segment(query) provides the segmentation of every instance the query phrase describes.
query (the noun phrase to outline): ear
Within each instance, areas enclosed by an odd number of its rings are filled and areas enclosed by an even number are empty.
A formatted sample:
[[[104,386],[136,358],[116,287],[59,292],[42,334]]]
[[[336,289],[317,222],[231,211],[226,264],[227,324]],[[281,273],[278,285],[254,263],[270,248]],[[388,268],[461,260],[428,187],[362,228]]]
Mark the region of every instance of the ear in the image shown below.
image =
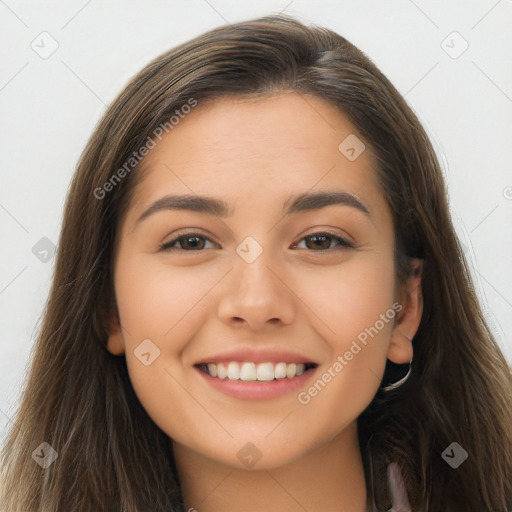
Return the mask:
[[[402,306],[395,322],[387,355],[388,359],[397,364],[402,364],[409,363],[413,358],[413,351],[412,340],[416,333],[420,323],[423,311],[423,305],[421,285],[423,260],[415,259],[411,266],[410,274],[402,291],[399,302]]]
[[[117,313],[111,312],[107,321],[108,338],[106,347],[109,352],[114,355],[123,355],[125,352],[125,348],[124,341],[122,335],[122,331]]]

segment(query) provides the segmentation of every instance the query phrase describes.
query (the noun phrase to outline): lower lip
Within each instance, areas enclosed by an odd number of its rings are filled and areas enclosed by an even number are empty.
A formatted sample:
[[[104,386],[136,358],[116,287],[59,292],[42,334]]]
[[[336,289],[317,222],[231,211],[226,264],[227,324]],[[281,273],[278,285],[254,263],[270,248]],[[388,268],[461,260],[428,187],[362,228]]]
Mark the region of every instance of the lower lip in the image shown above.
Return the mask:
[[[264,382],[256,381],[242,381],[238,380],[234,381],[227,379],[221,379],[211,376],[199,368],[194,367],[207,382],[215,389],[235,398],[246,400],[263,400],[275,398],[295,391],[304,386],[314,373],[318,366],[306,371],[298,377],[279,379]]]

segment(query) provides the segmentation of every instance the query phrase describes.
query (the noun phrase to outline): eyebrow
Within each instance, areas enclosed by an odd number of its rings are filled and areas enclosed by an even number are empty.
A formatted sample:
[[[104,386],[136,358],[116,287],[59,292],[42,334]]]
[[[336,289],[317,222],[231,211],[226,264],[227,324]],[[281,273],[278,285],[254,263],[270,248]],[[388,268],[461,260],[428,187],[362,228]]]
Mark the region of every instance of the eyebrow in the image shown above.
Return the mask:
[[[233,212],[225,201],[208,196],[188,195],[168,195],[153,203],[150,207],[143,212],[141,216],[137,219],[136,224],[156,213],[161,211],[176,210],[187,210],[201,213],[214,215],[223,218],[227,218],[232,216]],[[290,197],[285,201],[282,211],[282,216],[287,216],[298,213],[322,208],[333,205],[349,206],[362,212],[373,222],[369,209],[357,198],[353,195],[345,191],[328,190],[330,191],[309,192]]]

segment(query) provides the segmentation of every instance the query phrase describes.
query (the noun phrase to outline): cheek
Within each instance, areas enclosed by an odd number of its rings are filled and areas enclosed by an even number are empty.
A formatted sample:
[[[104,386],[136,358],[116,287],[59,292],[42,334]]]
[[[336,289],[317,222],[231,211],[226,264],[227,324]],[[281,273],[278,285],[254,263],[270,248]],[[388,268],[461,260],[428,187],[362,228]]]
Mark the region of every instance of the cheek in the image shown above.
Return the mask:
[[[151,261],[146,257],[126,257],[116,266],[116,298],[122,325],[127,367],[132,385],[141,403],[153,420],[162,428],[169,427],[165,420],[167,411],[183,409],[183,403],[191,399],[183,390],[188,378],[182,367],[181,355],[199,327],[205,323],[205,308],[207,304],[205,297],[219,279],[218,275],[210,269],[201,270],[199,266],[185,269]],[[165,405],[161,402],[165,390]]]
[[[157,340],[167,340],[174,335],[178,329],[182,335],[182,329],[187,325],[188,315],[193,315],[201,311],[202,305],[201,299],[215,283],[215,278],[210,269],[208,273],[193,268],[186,270],[156,263],[142,257],[121,263],[118,268],[118,278],[116,282],[116,297],[122,322],[129,334],[125,340],[131,344],[146,338],[153,338]],[[174,348],[178,351],[179,345],[173,344]]]
[[[324,321],[333,344],[343,348],[344,344],[354,338],[366,328],[373,326],[386,311],[391,308],[394,300],[394,265],[392,255],[382,255],[369,254],[354,259],[344,264],[317,272],[313,272],[303,282],[302,293],[308,305],[315,314]],[[390,330],[389,323],[380,328],[388,334]]]
[[[300,402],[305,404],[315,401],[319,410],[327,411],[336,422],[335,417],[341,421],[349,408],[355,417],[367,407],[376,392],[383,374],[394,320],[400,307],[394,301],[394,265],[392,255],[377,258],[373,255],[340,266],[338,270],[315,274],[303,282],[301,294],[307,298],[307,304],[317,319],[313,320],[322,336],[330,356],[320,369],[316,384],[306,390]],[[343,408],[338,407],[343,402]]]

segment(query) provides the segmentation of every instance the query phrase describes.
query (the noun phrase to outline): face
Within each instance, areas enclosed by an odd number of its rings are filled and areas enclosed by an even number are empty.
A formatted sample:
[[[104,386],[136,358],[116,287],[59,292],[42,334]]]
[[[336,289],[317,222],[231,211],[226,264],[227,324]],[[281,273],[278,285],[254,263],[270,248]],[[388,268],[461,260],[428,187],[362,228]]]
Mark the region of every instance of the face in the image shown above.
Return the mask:
[[[417,301],[406,307],[395,282],[393,225],[390,212],[376,181],[374,160],[368,147],[360,153],[355,129],[344,115],[323,100],[290,92],[255,100],[228,99],[197,107],[179,122],[146,157],[144,178],[137,186],[130,208],[121,224],[115,261],[115,289],[120,325],[112,329],[107,347],[113,354],[125,353],[129,374],[139,400],[156,424],[180,445],[231,467],[248,468],[247,457],[262,457],[256,466],[262,470],[290,463],[347,431],[373,398],[379,386],[387,358],[397,363],[409,362],[413,356],[410,341],[421,319]],[[196,201],[172,201],[170,196],[186,196]],[[213,204],[198,200],[199,195],[217,201]],[[232,379],[223,379],[221,363]],[[217,377],[206,374],[208,367]]]

